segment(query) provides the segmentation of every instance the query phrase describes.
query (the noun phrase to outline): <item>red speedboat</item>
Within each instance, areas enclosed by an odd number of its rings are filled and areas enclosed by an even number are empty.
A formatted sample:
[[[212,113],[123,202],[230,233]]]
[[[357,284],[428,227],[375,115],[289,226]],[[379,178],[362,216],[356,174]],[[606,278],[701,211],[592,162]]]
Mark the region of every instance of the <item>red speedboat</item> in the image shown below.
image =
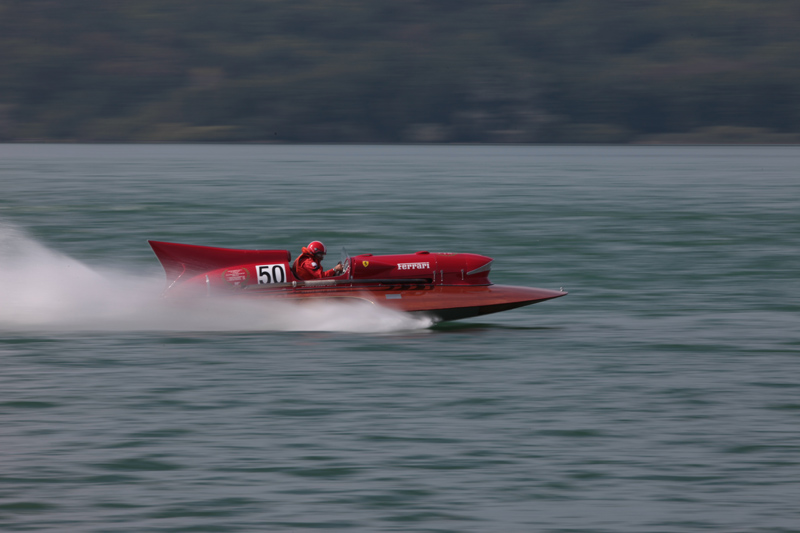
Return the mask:
[[[433,253],[422,251],[410,254],[382,255],[363,254],[352,257],[345,255],[342,261],[344,272],[336,277],[304,281],[297,278],[292,269],[291,254],[285,250],[243,250],[153,241],[148,241],[165,270],[168,284],[165,295],[172,297],[231,295],[247,298],[283,298],[308,300],[321,299],[357,299],[405,312],[425,315],[437,320],[453,320],[488,314],[533,304],[566,295],[565,291],[491,284],[488,277],[492,259],[482,255],[463,253]]]

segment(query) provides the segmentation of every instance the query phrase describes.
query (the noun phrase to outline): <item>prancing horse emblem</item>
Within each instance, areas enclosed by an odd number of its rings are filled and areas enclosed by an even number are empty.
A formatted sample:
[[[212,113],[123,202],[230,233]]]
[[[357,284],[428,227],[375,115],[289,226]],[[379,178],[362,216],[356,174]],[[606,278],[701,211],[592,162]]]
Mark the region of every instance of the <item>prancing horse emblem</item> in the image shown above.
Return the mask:
[[[362,261],[362,264],[365,268],[369,266],[369,261]]]

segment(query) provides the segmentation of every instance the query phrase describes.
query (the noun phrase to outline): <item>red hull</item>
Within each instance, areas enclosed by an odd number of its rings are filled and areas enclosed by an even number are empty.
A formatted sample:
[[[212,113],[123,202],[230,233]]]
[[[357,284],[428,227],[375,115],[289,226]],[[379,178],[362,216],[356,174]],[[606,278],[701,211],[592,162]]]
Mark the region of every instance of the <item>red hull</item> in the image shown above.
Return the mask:
[[[187,297],[229,295],[239,298],[270,298],[308,300],[355,299],[404,312],[426,315],[438,320],[453,320],[483,315],[516,308],[563,296],[566,292],[546,289],[492,285],[488,278],[492,259],[481,255],[419,252],[412,254],[375,256],[367,254],[345,259],[345,273],[334,278],[307,281],[299,280],[291,269],[290,254],[284,250],[240,250],[150,241],[151,246],[164,267],[169,285],[166,294],[173,297]]]
[[[479,286],[413,286],[391,285],[368,288],[356,285],[350,286],[319,286],[288,288],[284,290],[268,289],[246,289],[241,292],[252,298],[272,298],[306,300],[356,300],[365,301],[399,311],[431,317],[439,321],[455,320],[489,314],[525,306],[564,296],[568,292],[546,289],[499,285]]]

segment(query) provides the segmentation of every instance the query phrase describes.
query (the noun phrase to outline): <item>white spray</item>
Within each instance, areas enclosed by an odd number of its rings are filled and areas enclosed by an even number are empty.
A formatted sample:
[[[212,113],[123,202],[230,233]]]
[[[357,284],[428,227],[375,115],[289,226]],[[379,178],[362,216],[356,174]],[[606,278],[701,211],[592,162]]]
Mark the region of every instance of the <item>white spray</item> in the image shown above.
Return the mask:
[[[187,332],[210,331],[329,331],[379,333],[427,328],[433,323],[429,320],[416,318],[365,302],[339,303],[298,303],[287,301],[237,301],[229,299],[206,300],[189,305],[163,300],[164,276],[144,277],[111,268],[94,269],[74,259],[46,248],[15,227],[0,223],[0,332],[47,331],[166,331]]]

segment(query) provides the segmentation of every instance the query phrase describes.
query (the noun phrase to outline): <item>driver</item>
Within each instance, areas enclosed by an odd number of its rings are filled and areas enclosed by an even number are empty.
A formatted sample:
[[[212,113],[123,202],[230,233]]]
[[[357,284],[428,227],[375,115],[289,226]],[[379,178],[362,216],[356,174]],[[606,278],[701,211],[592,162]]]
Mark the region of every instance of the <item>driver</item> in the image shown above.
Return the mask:
[[[302,280],[307,280],[318,279],[335,276],[341,274],[343,270],[342,264],[338,263],[334,268],[326,271],[322,270],[321,262],[326,254],[326,249],[323,243],[316,241],[312,241],[307,247],[303,247],[301,255],[297,257],[294,263],[294,270],[297,277]]]

